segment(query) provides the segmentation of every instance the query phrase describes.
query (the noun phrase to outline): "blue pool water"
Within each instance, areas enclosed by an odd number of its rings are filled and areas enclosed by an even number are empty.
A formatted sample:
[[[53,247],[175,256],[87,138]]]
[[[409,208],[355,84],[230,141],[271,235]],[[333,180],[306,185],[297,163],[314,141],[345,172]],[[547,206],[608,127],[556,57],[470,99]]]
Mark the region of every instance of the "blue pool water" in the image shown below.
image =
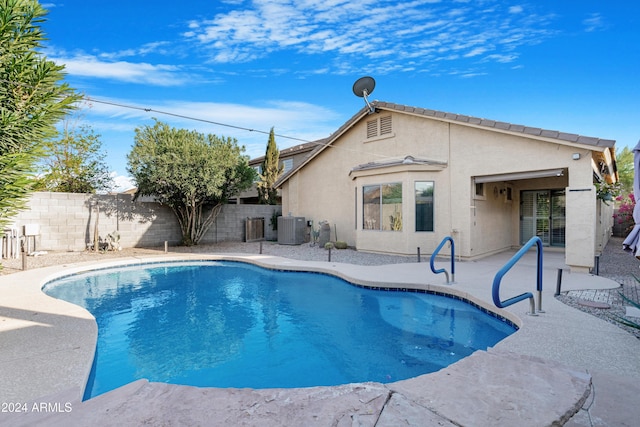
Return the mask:
[[[437,371],[480,349],[486,349],[515,331],[513,327],[467,303],[447,297],[415,292],[395,292],[357,287],[333,276],[313,273],[274,271],[239,262],[204,262],[145,264],[132,267],[101,270],[67,277],[48,283],[44,288],[46,294],[83,306],[95,316],[99,330],[95,361],[84,398],[91,398],[140,378],[158,382],[214,387],[287,388],[371,381],[386,383]]]

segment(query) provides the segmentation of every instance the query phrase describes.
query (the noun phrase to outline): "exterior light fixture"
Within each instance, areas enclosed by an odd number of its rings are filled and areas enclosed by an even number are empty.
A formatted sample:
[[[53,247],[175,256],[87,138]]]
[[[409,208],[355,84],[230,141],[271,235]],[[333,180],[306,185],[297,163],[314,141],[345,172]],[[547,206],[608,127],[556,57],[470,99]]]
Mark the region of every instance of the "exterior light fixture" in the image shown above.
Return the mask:
[[[574,160],[579,160],[581,156],[580,153],[573,153],[572,158]]]

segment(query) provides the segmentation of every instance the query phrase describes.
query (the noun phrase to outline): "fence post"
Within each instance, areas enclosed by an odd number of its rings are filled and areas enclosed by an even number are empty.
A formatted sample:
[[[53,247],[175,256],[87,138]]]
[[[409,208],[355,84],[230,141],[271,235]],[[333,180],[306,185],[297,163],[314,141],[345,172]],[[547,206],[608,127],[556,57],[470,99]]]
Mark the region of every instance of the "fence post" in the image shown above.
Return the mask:
[[[555,294],[554,296],[559,296],[561,292],[561,286],[563,270],[562,268],[558,268],[557,275],[556,293]]]
[[[25,253],[24,240],[22,239],[20,239],[21,251],[22,271],[27,270],[27,261]]]

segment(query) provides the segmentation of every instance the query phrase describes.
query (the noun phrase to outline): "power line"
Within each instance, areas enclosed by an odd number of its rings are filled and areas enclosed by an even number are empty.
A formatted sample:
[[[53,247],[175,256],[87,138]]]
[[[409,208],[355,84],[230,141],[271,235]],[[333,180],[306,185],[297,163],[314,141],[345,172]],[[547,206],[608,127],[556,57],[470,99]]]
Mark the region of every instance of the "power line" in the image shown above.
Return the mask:
[[[121,108],[130,109],[147,112],[151,112],[164,115],[195,121],[246,131],[269,135],[270,131],[269,132],[261,130],[209,120],[155,109],[135,106],[109,101],[100,100],[84,95],[81,97],[88,102],[92,102],[115,106]],[[357,153],[361,153],[382,159],[388,160],[394,158],[392,157],[370,152],[331,145],[321,141],[326,139],[321,140],[311,141],[300,138],[274,133],[274,137],[282,138],[301,142],[305,143],[309,143],[334,149]]]
[[[200,118],[159,110],[109,101],[102,100],[85,95],[80,95],[81,99],[90,102],[115,106],[121,108],[130,109],[139,111],[150,112],[195,121],[207,123],[230,128],[269,135],[271,132],[241,126],[228,124]],[[0,79],[1,82],[17,86],[25,87],[33,90],[38,89],[34,86],[21,82],[12,81],[4,79]],[[317,141],[312,141],[280,134],[273,134],[278,137],[307,143],[315,143],[319,145],[325,145]]]
[[[206,119],[198,118],[175,113],[148,108],[134,106],[108,101],[100,100],[87,96],[83,96],[83,99],[89,102],[99,103],[124,108],[147,112],[151,112],[174,117],[211,124],[241,130],[269,135],[271,132],[235,125],[227,124]],[[293,140],[308,143],[315,143],[319,145],[325,145],[316,141],[311,141],[295,137],[274,133],[274,136],[281,138]]]
[[[135,106],[111,101],[102,100],[85,95],[80,95],[80,99],[90,102],[114,106],[120,108],[155,113],[183,119],[211,124],[223,127],[269,135],[270,131],[266,131],[235,125],[215,121],[181,114],[144,107]],[[320,146],[357,153],[367,154],[371,156],[383,159],[392,159],[392,157],[365,151],[343,147],[339,147],[322,142],[327,139],[311,141],[305,139],[274,133],[275,137],[313,144]],[[18,86],[28,87],[26,88],[36,89],[36,87],[25,83],[6,80],[7,79],[0,79],[1,82]]]

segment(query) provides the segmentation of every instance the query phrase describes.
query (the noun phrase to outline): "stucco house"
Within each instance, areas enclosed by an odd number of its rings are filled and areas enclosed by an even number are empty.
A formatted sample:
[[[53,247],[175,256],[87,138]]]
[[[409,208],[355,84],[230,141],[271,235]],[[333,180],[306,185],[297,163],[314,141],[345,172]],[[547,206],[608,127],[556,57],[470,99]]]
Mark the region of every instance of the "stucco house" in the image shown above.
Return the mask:
[[[607,242],[613,225],[612,207],[598,199],[595,182],[616,182],[615,141],[583,136],[384,102],[376,101],[358,112],[327,139],[315,142],[315,147],[299,164],[284,174],[276,184],[281,190],[283,215],[302,216],[316,224],[323,219],[331,223],[332,239],[342,240],[359,250],[399,254],[432,253],[444,237],[451,236],[456,242],[456,255],[464,259],[478,258],[521,246],[533,236],[538,235],[549,250],[565,251],[566,261],[573,271],[586,272],[593,266],[595,257]]]
[[[308,154],[318,146],[318,142],[308,142],[291,147],[279,150],[279,161],[283,171],[283,175],[300,165],[306,158]],[[230,204],[255,204],[259,203],[257,187],[254,182],[251,188],[243,192],[237,197],[230,200]],[[262,173],[262,165],[266,156],[250,159],[249,164],[258,174]]]

